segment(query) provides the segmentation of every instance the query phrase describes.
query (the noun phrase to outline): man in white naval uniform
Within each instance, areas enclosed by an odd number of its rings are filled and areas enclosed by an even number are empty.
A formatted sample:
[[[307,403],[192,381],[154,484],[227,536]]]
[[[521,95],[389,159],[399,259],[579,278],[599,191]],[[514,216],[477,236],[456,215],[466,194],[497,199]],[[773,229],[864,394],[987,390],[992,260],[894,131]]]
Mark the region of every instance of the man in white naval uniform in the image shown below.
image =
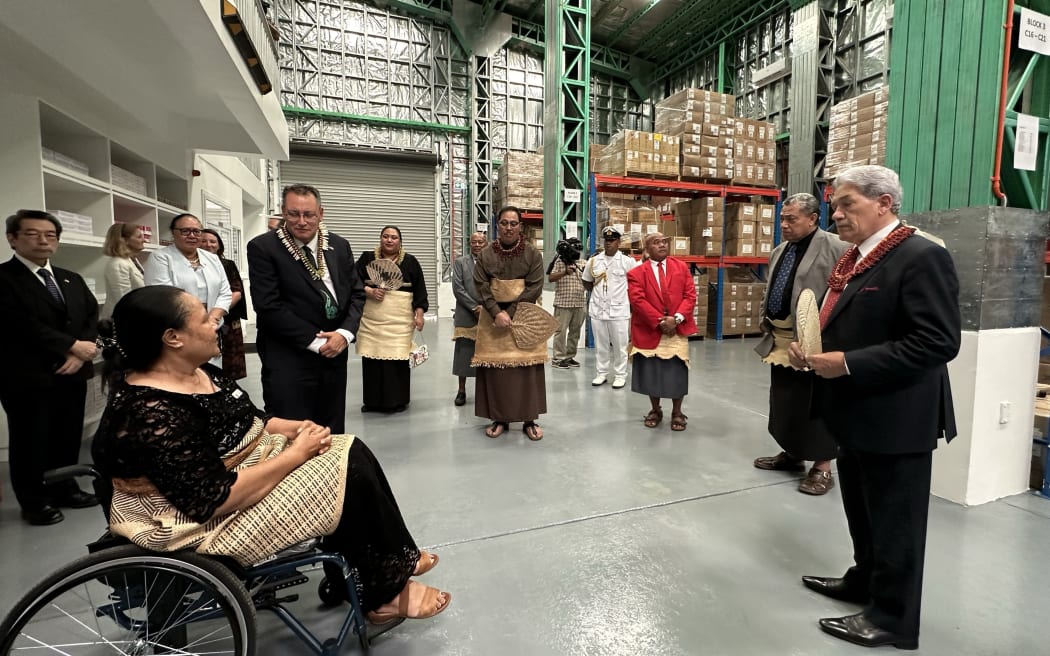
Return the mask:
[[[611,369],[613,376],[612,388],[619,389],[624,387],[627,375],[627,348],[629,337],[630,307],[628,297],[627,274],[637,263],[634,259],[618,251],[622,234],[610,225],[603,229],[604,252],[596,254],[589,259],[581,276],[585,288],[590,292],[589,311],[596,352],[596,376],[592,381],[592,386],[600,386],[607,382]]]

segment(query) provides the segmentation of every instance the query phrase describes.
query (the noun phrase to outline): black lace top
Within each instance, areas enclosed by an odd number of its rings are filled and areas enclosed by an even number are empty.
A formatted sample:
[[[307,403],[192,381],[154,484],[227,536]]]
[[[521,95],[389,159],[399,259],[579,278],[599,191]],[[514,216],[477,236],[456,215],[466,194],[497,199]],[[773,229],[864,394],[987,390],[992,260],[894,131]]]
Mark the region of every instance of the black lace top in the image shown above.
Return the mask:
[[[130,385],[122,380],[114,385],[93,442],[92,453],[95,465],[106,477],[127,478],[145,477],[180,511],[197,522],[205,523],[226,500],[238,474],[226,470],[221,459],[247,433],[256,417],[267,419],[253,404],[246,393],[217,367],[207,364],[202,367],[218,389],[212,394],[182,394],[144,386]]]

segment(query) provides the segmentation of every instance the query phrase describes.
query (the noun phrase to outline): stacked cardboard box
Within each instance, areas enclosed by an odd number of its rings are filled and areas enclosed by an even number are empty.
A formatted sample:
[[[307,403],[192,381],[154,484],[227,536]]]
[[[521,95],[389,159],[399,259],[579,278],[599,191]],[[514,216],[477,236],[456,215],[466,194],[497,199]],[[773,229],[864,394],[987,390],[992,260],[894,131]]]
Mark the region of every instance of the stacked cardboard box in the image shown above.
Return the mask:
[[[658,103],[656,111],[656,131],[677,137],[680,143],[680,175],[685,178],[725,181],[733,177],[734,121],[735,100],[732,96],[699,89],[685,89]]]
[[[755,282],[745,283],[733,282],[731,279],[723,284],[721,307],[722,311],[721,327],[723,336],[744,335],[759,333],[761,303],[767,284]],[[708,322],[708,335],[715,337],[718,305],[717,296],[712,295],[709,299]]]
[[[523,231],[526,236],[528,243],[532,245],[537,250],[542,254],[544,250],[543,231],[542,226],[530,226],[524,227]]]
[[[724,218],[724,208],[723,199],[719,197],[707,197],[688,200],[675,204],[673,208],[675,217],[676,234],[690,237],[690,254],[698,256],[717,256],[722,255]]]
[[[675,136],[631,130],[624,130],[614,134],[604,149],[602,155],[594,169],[596,173],[618,176],[645,175],[654,174],[666,177],[677,177],[678,146],[680,141]]]
[[[885,156],[885,140],[888,117],[889,88],[882,88],[847,100],[832,107],[829,134],[829,141],[825,167],[825,177],[832,178],[845,170],[854,166],[868,164],[883,164]]]
[[[745,118],[736,118],[734,125],[735,136],[734,147],[734,184],[765,187],[776,187],[775,174],[776,150],[775,143],[775,127],[772,123]]]
[[[737,257],[768,257],[773,247],[775,212],[775,205],[758,203],[727,203],[725,211],[725,255]]]
[[[697,294],[696,304],[694,308],[693,317],[698,329],[698,334],[703,334],[708,323],[709,309],[709,299],[710,295],[709,286],[709,276],[705,273],[698,273],[693,276]]]
[[[520,209],[543,209],[543,154],[525,153],[508,151],[499,170],[494,204],[497,208],[505,206],[514,206]]]

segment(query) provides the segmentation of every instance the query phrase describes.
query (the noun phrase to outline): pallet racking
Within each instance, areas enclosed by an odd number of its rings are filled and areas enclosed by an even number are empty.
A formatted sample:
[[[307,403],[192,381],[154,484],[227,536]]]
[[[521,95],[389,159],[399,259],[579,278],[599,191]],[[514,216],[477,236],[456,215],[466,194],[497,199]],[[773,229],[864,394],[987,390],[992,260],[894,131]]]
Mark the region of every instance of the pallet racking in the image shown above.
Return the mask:
[[[589,188],[589,249],[593,252],[596,248],[597,193],[601,192],[618,193],[679,198],[720,197],[725,201],[749,201],[756,196],[775,200],[776,216],[774,227],[774,246],[780,242],[779,218],[781,207],[781,190],[774,188],[753,187],[729,184],[714,184],[655,179],[620,177],[596,174],[591,174]],[[768,262],[768,257],[742,257],[721,255],[716,257],[698,256],[674,256],[679,260],[697,267],[715,268],[717,272],[715,339],[722,340],[722,299],[725,268],[740,266],[765,266]]]

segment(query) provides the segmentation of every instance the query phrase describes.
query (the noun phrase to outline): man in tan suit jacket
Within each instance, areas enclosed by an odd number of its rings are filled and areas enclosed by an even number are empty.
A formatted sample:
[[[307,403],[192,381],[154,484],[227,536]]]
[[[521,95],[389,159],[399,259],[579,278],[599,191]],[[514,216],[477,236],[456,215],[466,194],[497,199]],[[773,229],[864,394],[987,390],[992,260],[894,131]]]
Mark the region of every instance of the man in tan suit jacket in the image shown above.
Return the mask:
[[[800,472],[804,470],[804,461],[813,460],[814,465],[798,487],[802,493],[822,496],[835,485],[830,469],[838,447],[821,420],[808,417],[814,376],[811,372],[794,370],[787,358],[787,345],[797,340],[795,316],[800,292],[811,288],[819,304],[826,291],[829,273],[850,244],[819,228],[819,202],[811,194],[801,193],[789,197],[782,206],[780,221],[783,241],[770,255],[767,291],[761,309],[763,338],[755,350],[771,367],[770,402],[768,430],[782,450],[777,456],[756,458],[754,466],[761,469]]]

